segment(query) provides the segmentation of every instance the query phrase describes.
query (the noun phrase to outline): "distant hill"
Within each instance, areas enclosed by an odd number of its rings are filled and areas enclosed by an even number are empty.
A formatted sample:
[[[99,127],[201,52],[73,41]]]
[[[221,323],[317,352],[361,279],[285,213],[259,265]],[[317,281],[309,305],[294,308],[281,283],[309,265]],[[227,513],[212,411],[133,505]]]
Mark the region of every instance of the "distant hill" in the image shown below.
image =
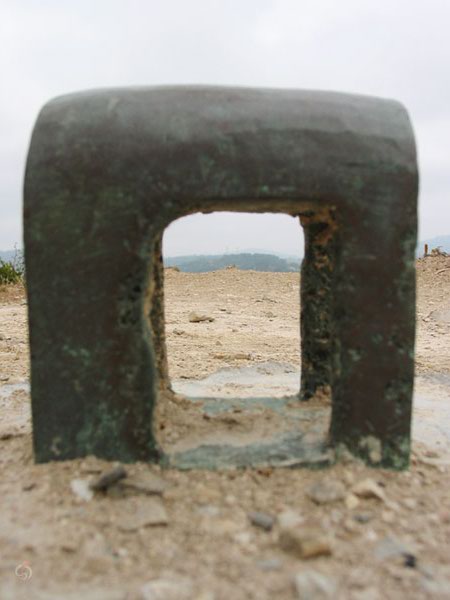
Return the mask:
[[[424,245],[428,243],[429,251],[430,253],[433,248],[440,248],[442,251],[450,253],[450,235],[442,235],[420,242],[418,249],[418,255],[423,257],[424,251]]]
[[[7,261],[9,262],[10,261],[14,260],[16,254],[16,250],[3,250],[5,251],[0,250],[0,260]]]
[[[167,267],[178,267],[181,271],[188,272],[206,272],[223,269],[229,266],[235,266],[242,270],[250,270],[270,272],[298,272],[301,264],[300,259],[286,259],[272,254],[252,253],[240,253],[238,254],[212,255],[196,255],[164,258],[164,265]]]

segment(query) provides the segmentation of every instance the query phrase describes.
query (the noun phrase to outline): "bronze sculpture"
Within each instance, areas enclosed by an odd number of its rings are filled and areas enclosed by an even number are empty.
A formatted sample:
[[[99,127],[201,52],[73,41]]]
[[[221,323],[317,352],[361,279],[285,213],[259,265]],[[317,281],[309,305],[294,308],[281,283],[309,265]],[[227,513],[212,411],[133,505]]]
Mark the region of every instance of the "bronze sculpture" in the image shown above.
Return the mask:
[[[409,455],[415,321],[415,256],[418,176],[413,132],[405,109],[397,102],[362,96],[310,91],[176,86],[170,87],[115,89],[79,93],[55,99],[45,106],[35,126],[27,163],[24,204],[25,247],[30,328],[34,446],[37,461],[72,458],[89,454],[125,461],[161,459],[151,423],[159,385],[167,378],[162,294],[161,237],[166,225],[183,215],[205,211],[283,212],[299,216],[305,229],[307,244],[302,274],[302,398],[307,401],[321,385],[332,386],[331,444],[343,446],[371,463],[370,443],[379,444],[379,464],[399,469],[408,465]]]

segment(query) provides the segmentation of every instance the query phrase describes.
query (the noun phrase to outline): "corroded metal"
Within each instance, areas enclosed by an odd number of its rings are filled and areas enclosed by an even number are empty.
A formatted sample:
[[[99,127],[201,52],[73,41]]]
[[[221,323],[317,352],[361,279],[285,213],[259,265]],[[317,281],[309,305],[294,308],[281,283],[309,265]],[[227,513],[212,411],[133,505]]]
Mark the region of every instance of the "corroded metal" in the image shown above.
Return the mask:
[[[153,431],[153,416],[159,390],[169,387],[165,352],[160,241],[165,227],[179,217],[199,211],[281,212],[300,217],[306,231],[306,259],[302,270],[303,400],[329,385],[332,391],[331,445],[351,451],[369,462],[397,468],[406,467],[409,457],[415,314],[414,254],[416,242],[418,177],[413,133],[406,111],[396,102],[368,97],[323,92],[203,87],[163,87],[101,90],[64,96],[48,103],[39,116],[31,142],[26,171],[24,207],[25,245],[30,327],[33,430],[36,461],[64,459],[92,454],[121,461],[161,460],[162,455]]]

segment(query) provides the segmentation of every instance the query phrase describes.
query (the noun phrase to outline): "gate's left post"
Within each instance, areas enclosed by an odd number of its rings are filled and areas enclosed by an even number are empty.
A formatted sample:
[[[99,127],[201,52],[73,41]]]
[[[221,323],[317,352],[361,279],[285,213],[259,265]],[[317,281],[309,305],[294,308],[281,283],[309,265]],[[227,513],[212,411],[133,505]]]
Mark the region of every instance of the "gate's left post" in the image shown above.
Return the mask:
[[[148,283],[152,273],[152,249],[157,235],[141,210],[125,167],[120,168],[120,143],[115,145],[103,134],[108,113],[104,97],[86,98],[79,95],[61,98],[48,104],[40,114],[32,138],[26,169],[24,199],[24,238],[29,316],[31,360],[31,389],[34,450],[36,462],[69,459],[92,454],[102,458],[125,461],[156,461],[160,454],[153,432],[152,421],[157,392],[157,373],[152,335],[145,310]],[[103,125],[96,129],[99,118]]]

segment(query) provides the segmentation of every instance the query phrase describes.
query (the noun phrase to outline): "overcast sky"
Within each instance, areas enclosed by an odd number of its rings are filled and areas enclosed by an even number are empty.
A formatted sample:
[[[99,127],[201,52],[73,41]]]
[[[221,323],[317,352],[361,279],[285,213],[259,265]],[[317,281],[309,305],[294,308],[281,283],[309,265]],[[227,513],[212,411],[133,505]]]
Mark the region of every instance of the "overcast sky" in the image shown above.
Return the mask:
[[[0,249],[8,249],[21,242],[21,200],[24,163],[32,127],[41,106],[53,96],[82,89],[113,86],[194,83],[335,90],[396,98],[405,104],[412,118],[418,143],[421,178],[420,209],[420,239],[450,233],[450,0],[70,0],[0,0],[1,80],[0,113]],[[257,248],[297,254],[300,248],[299,225],[288,216],[222,214],[209,216],[193,216],[169,226],[164,246],[168,255],[201,252],[218,252]]]

